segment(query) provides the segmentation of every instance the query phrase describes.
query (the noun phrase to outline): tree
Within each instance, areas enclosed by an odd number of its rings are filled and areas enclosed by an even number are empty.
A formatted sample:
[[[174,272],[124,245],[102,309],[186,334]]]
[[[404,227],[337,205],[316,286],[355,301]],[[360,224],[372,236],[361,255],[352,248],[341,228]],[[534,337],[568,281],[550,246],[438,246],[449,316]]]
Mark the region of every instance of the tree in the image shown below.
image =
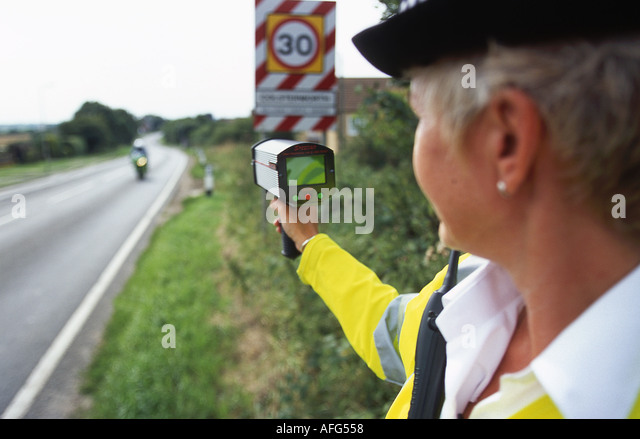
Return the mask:
[[[414,135],[417,124],[417,119],[407,102],[405,89],[399,87],[397,91],[389,90],[372,90],[364,100],[358,112],[354,123],[358,126],[359,135],[349,143],[345,149],[346,154],[355,158],[359,162],[375,168],[380,168],[384,166],[400,167],[411,169],[411,155]]]
[[[86,151],[90,154],[103,151],[111,147],[113,142],[110,130],[103,118],[95,114],[90,114],[82,115],[77,115],[70,121],[59,124],[59,132],[64,136],[72,136],[77,135],[84,139],[86,146]]]
[[[124,144],[131,144],[137,135],[138,123],[134,116],[124,110],[120,109],[114,110],[98,102],[85,102],[75,114],[74,119],[86,116],[98,118],[102,119],[109,132],[110,144],[109,146],[114,147]]]
[[[189,146],[192,139],[190,138],[192,133],[199,128],[200,124],[196,118],[183,118],[178,120],[167,121],[163,126],[163,132],[165,141],[171,144],[176,144],[185,146]]]
[[[140,129],[144,132],[152,132],[159,131],[162,127],[165,121],[162,117],[154,115],[145,115],[140,121]]]
[[[122,109],[117,109],[112,112],[113,121],[113,125],[111,126],[112,134],[117,145],[127,144],[131,144],[138,134],[138,122],[134,116]]]

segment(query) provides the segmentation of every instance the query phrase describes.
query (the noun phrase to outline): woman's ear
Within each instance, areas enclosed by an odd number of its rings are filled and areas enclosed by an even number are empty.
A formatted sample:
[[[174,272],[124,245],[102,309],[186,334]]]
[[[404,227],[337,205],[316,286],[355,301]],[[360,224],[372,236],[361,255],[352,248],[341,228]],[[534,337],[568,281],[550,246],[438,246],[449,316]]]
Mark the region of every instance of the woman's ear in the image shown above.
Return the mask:
[[[498,178],[497,184],[500,191],[503,195],[508,196],[515,194],[521,187],[526,180],[533,166],[543,138],[543,122],[535,102],[523,91],[513,88],[498,91],[491,99],[487,109],[487,115],[492,126],[492,143],[490,152]]]

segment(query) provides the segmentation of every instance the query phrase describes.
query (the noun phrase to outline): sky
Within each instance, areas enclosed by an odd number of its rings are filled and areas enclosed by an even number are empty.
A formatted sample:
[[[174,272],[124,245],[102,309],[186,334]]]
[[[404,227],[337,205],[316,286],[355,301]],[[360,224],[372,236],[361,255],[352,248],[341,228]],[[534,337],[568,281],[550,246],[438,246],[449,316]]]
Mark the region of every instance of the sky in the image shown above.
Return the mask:
[[[0,125],[31,123],[54,124],[69,120],[85,101],[96,101],[113,108],[123,108],[138,117],[150,114],[172,119],[210,113],[216,118],[248,117],[255,105],[255,0],[0,0]],[[357,32],[379,22],[383,10],[377,0],[336,0],[336,76],[341,77],[385,77],[357,52],[350,39]]]

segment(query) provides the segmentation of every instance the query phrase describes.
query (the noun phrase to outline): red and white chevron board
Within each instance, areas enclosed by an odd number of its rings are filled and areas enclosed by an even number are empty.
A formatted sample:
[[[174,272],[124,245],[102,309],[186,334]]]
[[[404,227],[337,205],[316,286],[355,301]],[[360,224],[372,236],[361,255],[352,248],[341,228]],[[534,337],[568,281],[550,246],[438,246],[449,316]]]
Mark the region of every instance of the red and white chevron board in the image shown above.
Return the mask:
[[[335,29],[336,3],[332,1],[256,0],[255,1],[256,37],[256,96],[262,92],[284,93],[303,92],[309,94],[316,93],[324,98],[328,96],[335,102],[335,94],[337,87],[337,80],[335,74]],[[270,72],[267,67],[267,20],[270,14],[288,14],[306,16],[318,15],[324,17],[324,56],[322,73]],[[259,111],[257,104],[254,116],[254,129],[261,132],[280,131],[324,131],[334,129],[337,121],[335,107],[331,114],[309,115],[309,108],[301,107],[297,110],[290,111],[285,114],[271,114],[267,111]]]

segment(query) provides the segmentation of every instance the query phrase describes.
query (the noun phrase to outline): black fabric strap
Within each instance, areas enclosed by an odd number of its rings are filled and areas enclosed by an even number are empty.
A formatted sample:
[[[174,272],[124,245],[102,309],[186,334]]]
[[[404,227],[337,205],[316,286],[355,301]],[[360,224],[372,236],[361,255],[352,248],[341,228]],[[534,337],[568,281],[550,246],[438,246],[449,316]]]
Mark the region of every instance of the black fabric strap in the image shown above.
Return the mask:
[[[435,320],[443,308],[442,301],[442,296],[456,285],[457,279],[458,260],[460,255],[459,251],[451,251],[448,269],[441,287],[432,294],[423,313],[419,330],[416,347],[413,390],[408,419],[435,419],[439,417],[444,397],[444,376],[446,364],[446,358],[445,341],[437,327]]]

